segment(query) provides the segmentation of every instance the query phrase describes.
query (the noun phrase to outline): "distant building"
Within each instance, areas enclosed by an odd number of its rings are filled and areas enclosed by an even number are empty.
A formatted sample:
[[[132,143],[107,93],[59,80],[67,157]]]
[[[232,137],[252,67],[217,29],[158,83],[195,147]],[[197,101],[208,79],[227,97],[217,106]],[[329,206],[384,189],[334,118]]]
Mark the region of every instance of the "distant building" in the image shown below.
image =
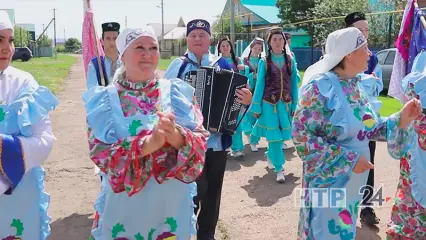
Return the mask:
[[[159,41],[161,41],[162,37],[162,24],[160,23],[150,23],[146,24],[149,25],[153,27]],[[164,24],[164,34],[166,34],[178,25],[176,24]]]
[[[182,18],[181,16],[177,24],[174,28],[167,32],[164,37],[164,46],[166,50],[168,50],[172,51],[172,55],[179,56],[179,55],[183,55],[185,46],[184,45],[182,39],[186,39],[186,25]]]
[[[6,11],[8,13],[10,20],[13,25],[15,25],[15,14],[14,9],[0,9],[1,10]]]

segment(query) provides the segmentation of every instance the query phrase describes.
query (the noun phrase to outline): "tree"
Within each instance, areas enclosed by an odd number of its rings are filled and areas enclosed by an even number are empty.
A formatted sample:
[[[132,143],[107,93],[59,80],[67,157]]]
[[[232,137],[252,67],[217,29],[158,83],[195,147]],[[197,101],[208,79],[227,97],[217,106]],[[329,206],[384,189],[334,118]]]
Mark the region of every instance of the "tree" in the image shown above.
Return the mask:
[[[335,17],[343,17],[352,12],[358,11],[368,13],[370,9],[369,8],[369,0],[315,0],[315,5],[313,9],[313,15],[315,19],[330,18]],[[311,23],[308,32],[313,33],[314,45],[319,47],[327,38],[328,34],[334,31],[345,27],[344,20],[343,18],[339,18],[337,19],[333,19]]]
[[[308,20],[318,19],[319,21],[302,24],[293,24],[292,27],[305,30],[311,36],[313,36],[314,46],[318,47],[325,41],[328,34],[340,28],[345,27],[343,17],[352,12],[359,11],[366,13],[390,11],[397,9],[403,9],[405,2],[398,0],[376,0],[375,4],[370,5],[371,1],[367,0],[281,0],[277,0],[277,6],[279,9],[279,16],[284,24],[295,23]],[[382,47],[386,46],[391,40],[395,38],[389,39],[389,14],[381,14],[368,17],[370,28],[369,45],[373,46]],[[394,14],[391,32],[398,31],[401,22],[402,14]],[[319,20],[323,18],[335,18],[337,19]]]
[[[78,39],[74,38],[69,38],[65,43],[65,47],[67,52],[73,52],[81,48],[81,43]]]
[[[30,36],[28,31],[18,26],[15,26],[14,28],[14,32],[15,46],[20,47],[27,46],[29,42]]]
[[[314,18],[313,13],[313,9],[315,5],[315,0],[278,0],[276,4],[279,10],[279,18],[281,18],[283,24],[295,23],[296,22],[315,19]]]
[[[44,35],[39,39],[38,46],[41,47],[52,47],[52,39],[48,39],[50,38],[46,35]]]
[[[218,15],[216,20],[212,25],[212,35],[214,38],[218,38],[222,36],[229,36],[231,31],[230,30],[230,19],[229,15],[221,15],[223,16]],[[235,32],[237,36],[236,39],[241,39],[242,37],[237,35],[242,33],[246,34],[247,30],[242,24],[239,17],[236,16],[235,19],[235,25],[234,23],[235,28]]]
[[[370,27],[369,46],[377,48],[387,48],[393,46],[399,31],[402,21],[403,13],[394,13],[388,14],[373,15],[368,18]],[[381,12],[392,11],[396,9],[404,9],[406,2],[398,0],[380,0],[380,6],[374,5],[371,11],[374,12]]]

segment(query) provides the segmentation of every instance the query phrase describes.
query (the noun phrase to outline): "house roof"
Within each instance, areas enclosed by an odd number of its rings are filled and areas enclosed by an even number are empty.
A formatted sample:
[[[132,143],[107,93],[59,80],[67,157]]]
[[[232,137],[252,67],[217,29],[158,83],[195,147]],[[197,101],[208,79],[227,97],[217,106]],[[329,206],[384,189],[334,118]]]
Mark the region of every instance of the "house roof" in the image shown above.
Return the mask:
[[[249,10],[257,15],[261,18],[272,24],[281,22],[281,20],[278,16],[279,12],[278,8],[275,6],[271,6],[253,5],[243,4],[243,6],[247,8]]]
[[[153,27],[156,34],[159,39],[161,37],[162,29],[162,24],[160,23],[150,23],[146,24],[149,25]],[[178,25],[176,24],[164,24],[164,33],[165,35],[170,31]]]
[[[276,6],[276,2],[278,1],[274,0],[241,0],[241,4],[246,5],[244,4],[251,5],[268,6]]]
[[[165,40],[176,40],[184,38],[186,35],[186,27],[176,27],[167,33],[164,37]]]

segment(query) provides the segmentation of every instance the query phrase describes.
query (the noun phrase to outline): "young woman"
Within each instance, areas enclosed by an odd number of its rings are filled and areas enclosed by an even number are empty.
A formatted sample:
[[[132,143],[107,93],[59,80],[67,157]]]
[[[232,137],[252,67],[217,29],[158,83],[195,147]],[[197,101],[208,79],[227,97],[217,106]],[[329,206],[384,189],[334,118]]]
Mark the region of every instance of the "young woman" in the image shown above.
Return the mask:
[[[245,75],[248,77],[249,73],[249,69],[243,64],[243,60],[235,55],[233,45],[230,40],[226,36],[218,42],[217,49],[217,56],[222,55],[222,57],[228,61],[234,71]],[[239,116],[237,120],[240,124],[237,129],[237,130],[232,137],[232,143],[230,155],[236,158],[244,156],[243,149],[244,151],[244,146],[243,142],[242,133],[246,131],[250,128],[249,124],[245,117],[243,119],[243,114],[246,108],[243,107]]]
[[[407,127],[421,112],[421,107],[418,100],[414,100],[406,104],[401,111],[392,115],[388,118],[381,118],[377,115],[374,107],[369,98],[369,93],[365,90],[359,74],[368,68],[369,52],[366,39],[357,28],[350,27],[333,32],[328,36],[324,58],[315,64],[309,67],[305,73],[300,91],[300,99],[293,119],[292,134],[294,143],[298,154],[303,162],[303,170],[302,187],[306,189],[323,188],[345,188],[345,201],[335,202],[333,207],[325,207],[308,193],[304,193],[301,204],[298,239],[356,239],[356,226],[359,208],[361,204],[362,196],[359,192],[362,186],[366,183],[369,169],[374,167],[370,162],[370,153],[368,145],[370,141],[387,141],[390,155],[394,158],[398,158],[409,150],[412,137],[411,131]]]
[[[257,80],[258,64],[261,58],[265,56],[265,48],[264,39],[256,37],[249,45],[244,51],[241,57],[242,57],[245,65],[249,67],[250,74],[249,75],[249,87],[252,92],[254,92],[256,81]],[[258,152],[257,146],[260,140],[260,138],[252,134],[252,129],[257,119],[251,114],[246,114],[244,121],[246,121],[250,124],[244,132],[249,138],[250,145],[252,152]]]
[[[39,85],[32,75],[9,65],[14,53],[14,28],[9,19],[8,14],[4,11],[0,11],[0,239],[23,239],[46,240],[50,234],[50,218],[47,214],[50,199],[49,195],[45,192],[44,183],[45,170],[40,166],[47,158],[52,148],[55,138],[52,132],[51,124],[48,113],[58,105],[58,100],[48,88]]]
[[[202,115],[193,97],[194,90],[191,86],[179,79],[159,79],[155,72],[159,61],[159,48],[157,38],[151,26],[140,29],[126,29],[118,36],[117,43],[123,65],[117,70],[113,84],[106,87],[95,87],[88,90],[84,96],[89,132],[90,157],[105,175],[102,180],[102,189],[96,202],[95,207],[97,214],[92,232],[92,239],[190,239],[192,235],[196,235],[196,222],[193,199],[197,192],[195,181],[203,170],[208,133],[202,126]]]
[[[392,210],[390,223],[388,224],[387,235],[387,240],[412,239],[426,239],[426,144],[426,116],[423,112],[414,122],[414,137],[411,139],[412,145],[409,151],[400,158],[400,176]],[[414,60],[411,73],[402,80],[402,88],[405,92],[408,99],[416,98],[420,100],[423,108],[426,108],[426,74],[424,70],[426,58],[426,52],[421,52]]]
[[[258,118],[252,132],[253,135],[259,137],[265,137],[268,144],[267,158],[277,174],[276,181],[282,184],[285,180],[283,165],[285,161],[285,157],[282,150],[283,142],[291,139],[291,119],[296,107],[298,96],[297,88],[298,76],[295,63],[288,50],[282,28],[278,27],[270,28],[270,33],[268,37],[268,53],[265,59],[261,59],[258,67],[258,71],[253,100],[249,111]]]

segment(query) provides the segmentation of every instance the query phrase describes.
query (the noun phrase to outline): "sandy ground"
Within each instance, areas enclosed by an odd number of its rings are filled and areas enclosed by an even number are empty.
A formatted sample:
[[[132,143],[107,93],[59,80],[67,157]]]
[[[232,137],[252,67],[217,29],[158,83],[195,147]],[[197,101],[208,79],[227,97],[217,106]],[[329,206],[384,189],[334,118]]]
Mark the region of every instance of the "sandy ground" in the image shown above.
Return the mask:
[[[65,84],[65,90],[59,94],[60,104],[51,116],[54,131],[57,141],[49,158],[44,165],[47,172],[46,187],[51,196],[51,203],[49,209],[49,213],[52,218],[51,224],[52,232],[50,240],[79,240],[88,239],[93,218],[93,204],[100,188],[99,179],[94,174],[94,166],[88,157],[88,149],[84,109],[81,97],[85,89],[85,77],[81,58],[73,67]],[[217,240],[275,240],[296,239],[299,209],[295,205],[291,192],[301,184],[301,162],[292,148],[285,151],[286,159],[286,184],[275,184],[275,174],[268,170],[264,155],[266,143],[262,141],[258,153],[252,153],[247,146],[245,159],[237,160],[229,157],[223,190],[221,212],[217,235]],[[384,197],[393,197],[398,179],[398,161],[392,160],[387,153],[385,144],[379,142],[376,157],[376,183],[383,186]],[[379,239],[385,239],[385,225],[389,218],[392,200],[380,208],[376,208],[376,212],[382,221],[378,229],[373,230],[359,227],[356,239],[362,240]]]

